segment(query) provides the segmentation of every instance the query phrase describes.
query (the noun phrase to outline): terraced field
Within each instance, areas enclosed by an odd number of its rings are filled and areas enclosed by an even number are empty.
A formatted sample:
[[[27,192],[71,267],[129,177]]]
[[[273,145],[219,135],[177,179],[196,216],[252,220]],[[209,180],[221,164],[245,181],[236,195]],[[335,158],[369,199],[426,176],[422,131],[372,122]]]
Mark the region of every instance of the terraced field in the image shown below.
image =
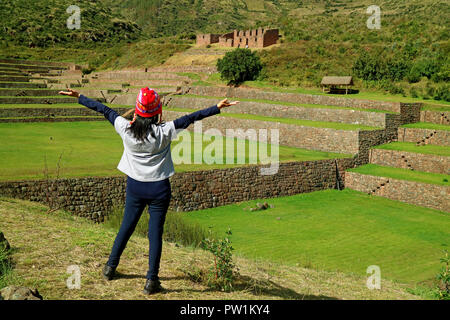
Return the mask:
[[[76,103],[75,99],[59,96],[58,91],[70,87],[109,106],[122,114],[133,107],[139,87],[151,86],[163,95],[164,120],[169,121],[188,113],[213,105],[225,97],[238,100],[240,104],[202,122],[203,135],[196,135],[189,131],[171,146],[177,172],[185,172],[194,201],[202,197],[199,186],[218,197],[218,191],[198,177],[196,170],[215,170],[218,186],[229,172],[224,169],[265,163],[260,157],[255,160],[249,156],[250,144],[255,140],[250,131],[279,130],[279,161],[285,164],[292,182],[307,186],[296,190],[310,193],[284,197],[291,189],[281,181],[273,199],[258,200],[186,213],[186,221],[196,222],[221,234],[229,229],[237,254],[245,257],[289,265],[364,275],[368,265],[379,265],[385,278],[414,286],[420,283],[430,284],[438,269],[443,246],[448,245],[450,221],[449,138],[450,111],[445,105],[428,107],[408,102],[360,99],[295,92],[283,92],[215,86],[198,86],[210,70],[161,69],[101,72],[83,75],[77,66],[8,60],[0,60],[0,133],[2,144],[0,151],[0,181],[3,185],[23,180],[43,180],[47,173],[50,178],[123,176],[116,168],[123,150],[121,140],[112,127],[102,116]],[[233,142],[234,164],[227,163],[225,152],[219,162],[186,163],[179,160],[189,151],[191,160],[200,154],[211,151],[209,143],[217,141],[208,134],[209,129],[217,129],[224,138],[222,142],[225,150]],[[263,148],[273,156],[278,142],[268,139],[267,143],[256,141],[257,150]],[[275,207],[263,212],[245,210],[259,201],[267,201]],[[320,181],[323,168],[331,172],[331,183]],[[344,183],[346,190],[310,191],[331,188],[335,179],[337,189]],[[263,188],[268,181],[258,178],[252,187]],[[189,139],[190,147],[180,152],[183,139]],[[345,161],[347,170],[339,170],[338,161]],[[238,142],[243,142],[244,149],[237,148]],[[302,177],[313,177],[307,184]],[[238,158],[244,159],[244,163],[236,164]]]
[[[7,138],[3,158],[4,178],[39,176],[43,158],[47,156],[50,166],[55,166],[56,156],[64,151],[62,175],[107,175],[116,173],[114,166],[120,156],[120,144],[113,132],[108,132],[107,123],[92,123],[98,121],[104,121],[103,117],[75,103],[74,99],[57,95],[59,90],[69,87],[76,89],[85,95],[102,102],[122,113],[134,105],[136,94],[141,86],[153,87],[164,96],[165,119],[170,120],[190,112],[213,105],[225,96],[242,101],[238,106],[222,111],[221,115],[204,121],[204,129],[217,128],[227,135],[227,129],[276,129],[280,131],[280,161],[294,160],[298,161],[348,157],[357,155],[360,159],[359,164],[370,163],[376,165],[353,171],[351,175],[371,173],[375,176],[382,173],[378,167],[389,167],[448,175],[449,138],[447,133],[449,125],[447,106],[428,103],[421,111],[395,101],[358,100],[305,93],[282,93],[262,91],[192,86],[193,83],[214,77],[210,70],[192,67],[192,71],[172,67],[170,71],[159,68],[142,70],[101,72],[85,75],[74,65],[2,59],[0,63],[0,118],[2,135]],[[90,148],[82,140],[97,133],[101,137],[90,142],[94,149],[100,150],[102,166],[88,161]],[[189,167],[185,165],[178,166],[179,171],[189,170],[225,168],[224,165],[197,164]],[[39,147],[46,135],[54,138],[52,151]],[[366,188],[350,182],[351,188],[375,194],[382,186]],[[418,111],[423,122],[408,120],[411,116],[402,113]],[[30,161],[19,160],[19,154],[27,151],[32,155]],[[12,170],[12,163],[20,163],[26,170]],[[71,140],[63,147],[54,141]],[[65,133],[77,131],[68,138],[62,138]],[[55,122],[51,124],[32,124],[27,122]],[[24,137],[32,135],[31,139],[23,144]],[[13,136],[11,127],[20,128]],[[111,156],[107,156],[107,148],[112,149]],[[14,144],[21,144],[20,148],[14,148]],[[417,112],[413,119],[420,118]],[[243,139],[252,139],[244,134]],[[412,153],[414,159],[408,159]]]
[[[228,233],[237,254],[245,257],[322,270],[337,270],[358,275],[364,275],[368,266],[379,265],[383,279],[396,280],[413,286],[420,282],[432,283],[439,265],[439,260],[450,238],[450,217],[448,213],[437,211],[369,195],[347,189],[343,191],[329,190],[272,199],[261,199],[223,207],[190,212],[185,215],[186,219],[211,229],[218,234]],[[252,212],[248,210],[264,200],[275,207],[265,210]]]
[[[0,135],[3,141],[0,151],[0,180],[43,179],[46,166],[51,177],[56,177],[59,168],[59,177],[112,176],[123,175],[116,167],[123,153],[122,141],[109,122],[96,120],[95,122],[78,121],[74,122],[42,123],[6,123],[0,124]],[[223,164],[206,164],[203,158],[203,164],[194,164],[194,158],[197,153],[203,153],[208,144],[207,142],[208,136],[194,136],[191,132],[191,164],[178,163],[176,157],[177,153],[173,153],[176,171],[180,172],[207,169],[229,168],[238,166],[238,157],[243,157],[246,164],[250,164],[249,153],[249,141],[234,139],[234,164],[227,164],[224,152],[223,157]],[[306,161],[350,157],[350,155],[331,153],[280,146],[279,151],[280,161]],[[266,148],[271,153],[272,146],[262,143],[257,143],[258,148]],[[180,139],[172,143],[172,150],[177,150],[177,145],[184,140]],[[239,140],[245,142],[245,150],[238,149]],[[194,149],[194,145],[199,145],[197,141],[204,147],[199,150]],[[227,141],[232,139],[227,137],[223,142],[225,148]]]

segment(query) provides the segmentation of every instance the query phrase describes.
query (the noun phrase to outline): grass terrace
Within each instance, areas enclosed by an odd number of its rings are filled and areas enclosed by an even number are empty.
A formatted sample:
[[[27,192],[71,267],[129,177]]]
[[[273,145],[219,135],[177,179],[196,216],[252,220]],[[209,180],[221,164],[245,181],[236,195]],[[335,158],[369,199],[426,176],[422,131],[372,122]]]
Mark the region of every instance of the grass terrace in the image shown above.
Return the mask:
[[[374,147],[374,148],[378,149],[391,150],[395,150],[408,152],[437,155],[444,156],[450,156],[450,147],[446,146],[435,145],[427,144],[429,145],[418,146],[412,142],[393,142],[386,144]]]
[[[122,141],[108,121],[95,121],[93,122],[69,122],[41,123],[0,123],[0,135],[2,139],[2,148],[0,152],[0,180],[42,179],[46,160],[50,176],[55,177],[59,157],[62,153],[60,177],[111,176],[122,175],[116,168],[121,157],[123,149]],[[279,151],[279,161],[303,161],[351,157],[351,155],[324,152],[280,146]],[[200,164],[183,164],[175,165],[177,172],[234,167],[239,164],[213,164],[209,165],[204,162]],[[196,152],[204,152],[210,142],[209,137],[205,137],[202,150],[194,149],[194,139],[191,139],[191,160]],[[249,145],[247,140],[244,154],[237,152],[237,143],[235,143],[235,160],[240,156],[244,156],[245,161],[244,165],[249,163],[248,151]],[[267,147],[269,157],[272,147],[261,143],[257,147]],[[183,140],[181,139],[172,143],[172,149]],[[178,154],[183,155],[183,150]],[[222,142],[226,145],[226,139]]]
[[[231,230],[229,237],[237,254],[244,257],[296,266],[365,275],[368,265],[378,265],[381,269],[382,277],[411,284],[423,281],[432,281],[439,268],[443,250],[450,240],[450,215],[439,211],[411,205],[379,197],[372,197],[356,191],[346,189],[342,191],[329,190],[278,198],[252,201],[210,209],[185,213],[186,220],[211,229],[219,235],[224,235],[227,230]],[[275,207],[264,211],[252,211],[245,210],[262,201],[266,201]]]
[[[347,171],[354,172],[366,175],[377,176],[396,179],[399,180],[405,180],[423,183],[441,185],[446,186],[450,186],[449,179],[450,179],[450,175],[436,173],[432,173],[412,170],[400,168],[390,167],[381,166],[373,164],[368,164],[359,167],[347,170]]]
[[[450,131],[450,126],[446,125],[431,123],[423,122],[419,122],[417,123],[407,124],[402,126],[402,127],[407,128],[427,129],[433,130],[437,130]]]
[[[450,112],[450,105],[436,104],[437,105],[429,104],[425,104],[422,108],[422,110],[429,111],[446,112]]]

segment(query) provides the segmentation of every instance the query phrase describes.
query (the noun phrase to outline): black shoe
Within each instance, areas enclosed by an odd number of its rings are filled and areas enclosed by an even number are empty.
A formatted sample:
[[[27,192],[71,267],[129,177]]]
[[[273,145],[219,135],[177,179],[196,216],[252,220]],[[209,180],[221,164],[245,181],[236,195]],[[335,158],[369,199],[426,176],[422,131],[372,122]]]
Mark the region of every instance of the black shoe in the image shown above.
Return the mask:
[[[160,281],[158,280],[147,280],[147,281],[144,288],[144,293],[147,294],[152,294],[157,293],[163,291],[163,289],[160,284]]]
[[[116,268],[111,267],[106,264],[105,265],[103,269],[103,277],[107,280],[109,281],[113,279],[115,272]]]

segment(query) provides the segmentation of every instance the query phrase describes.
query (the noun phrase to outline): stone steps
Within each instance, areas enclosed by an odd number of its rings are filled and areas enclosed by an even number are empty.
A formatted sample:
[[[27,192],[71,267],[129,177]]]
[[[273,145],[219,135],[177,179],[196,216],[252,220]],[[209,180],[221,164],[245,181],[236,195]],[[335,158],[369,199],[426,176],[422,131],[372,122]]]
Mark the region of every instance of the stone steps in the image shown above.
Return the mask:
[[[425,111],[421,111],[420,118],[420,122],[424,122],[437,124],[442,125],[450,125],[450,111],[439,111],[423,110]]]
[[[370,159],[370,163],[382,166],[400,168],[409,170],[443,174],[450,174],[450,157],[448,156],[429,154],[410,152],[399,150],[388,150],[375,148],[372,149],[369,157]]]
[[[365,168],[363,167],[351,170],[345,173],[345,187],[375,195],[444,211],[450,211],[450,203],[448,196],[450,189],[448,182],[450,178],[450,149],[448,135],[448,131],[442,130],[438,132],[432,129],[404,128],[398,128],[398,134],[399,142],[395,142],[369,150],[369,165],[364,167],[371,169],[360,172],[353,172]],[[428,134],[433,133],[433,139],[423,139],[423,134]],[[440,183],[436,183],[436,177],[440,177]],[[382,168],[383,175],[377,168]],[[434,144],[428,143],[434,139]],[[424,145],[422,141],[428,141]]]
[[[425,145],[429,144],[433,145],[450,146],[450,131],[446,130],[434,129],[418,128],[400,127],[398,130],[398,141],[415,143],[417,145]]]
[[[371,195],[384,197],[390,199],[430,208],[446,212],[450,212],[450,202],[448,196],[450,193],[450,185],[445,185],[421,182],[409,180],[394,178],[387,176],[371,175],[346,170],[345,175],[345,187]]]

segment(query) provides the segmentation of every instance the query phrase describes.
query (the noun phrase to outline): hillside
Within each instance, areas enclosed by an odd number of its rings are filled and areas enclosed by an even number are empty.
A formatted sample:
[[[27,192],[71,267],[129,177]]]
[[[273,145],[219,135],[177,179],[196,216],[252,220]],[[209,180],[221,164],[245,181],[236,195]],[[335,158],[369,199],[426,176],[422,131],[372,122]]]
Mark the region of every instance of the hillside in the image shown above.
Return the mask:
[[[75,2],[64,0],[56,0],[34,1],[31,6],[29,1],[21,0],[9,0],[0,2],[0,19],[2,23],[0,30],[0,42],[2,46],[14,44],[29,47],[39,47],[43,48],[55,46],[85,47],[108,43],[117,43],[123,41],[132,41],[140,38],[140,29],[136,24],[126,20],[119,14],[113,12],[108,6],[101,2],[84,0],[77,1],[76,5],[80,8],[80,29],[68,29],[67,20],[72,14],[65,11]]]
[[[365,10],[374,3],[368,0],[342,0],[338,1],[318,0],[156,0],[147,1],[123,0],[81,1],[82,29],[70,31],[65,25],[68,15],[65,11],[70,2],[63,0],[41,1],[31,9],[24,0],[11,0],[0,3],[0,14],[5,25],[0,31],[0,56],[11,58],[31,58],[43,60],[57,59],[89,65],[89,70],[151,67],[166,64],[180,66],[198,64],[213,65],[226,51],[212,47],[208,50],[193,48],[196,34],[202,32],[224,33],[236,29],[246,29],[260,27],[278,27],[282,36],[279,44],[259,53],[264,66],[263,72],[258,79],[266,84],[281,87],[318,88],[323,75],[354,75],[357,89],[382,91],[407,97],[449,101],[450,61],[449,21],[450,5],[447,1],[418,0],[378,1],[381,11],[381,29],[369,30],[366,23],[370,15]]]
[[[192,277],[200,270],[206,271],[212,263],[212,257],[204,251],[168,243],[164,244],[161,265],[161,281],[168,292],[148,297],[141,293],[147,264],[148,239],[133,235],[124,253],[118,272],[119,277],[110,283],[101,278],[101,266],[106,261],[115,232],[103,226],[60,212],[46,214],[47,208],[43,205],[19,200],[2,198],[0,202],[0,209],[2,216],[0,227],[13,248],[12,259],[16,266],[6,279],[6,284],[17,284],[37,288],[44,299],[216,299],[224,300],[231,299],[420,299],[408,293],[400,285],[384,280],[382,290],[368,290],[365,285],[366,279],[356,276],[341,273],[327,272],[237,258],[236,262],[240,275],[233,291],[223,292],[212,290],[201,283],[194,282]],[[66,279],[71,275],[65,272],[70,265],[79,265],[81,272],[81,290],[69,290],[66,286]],[[194,260],[197,268],[192,268]]]

